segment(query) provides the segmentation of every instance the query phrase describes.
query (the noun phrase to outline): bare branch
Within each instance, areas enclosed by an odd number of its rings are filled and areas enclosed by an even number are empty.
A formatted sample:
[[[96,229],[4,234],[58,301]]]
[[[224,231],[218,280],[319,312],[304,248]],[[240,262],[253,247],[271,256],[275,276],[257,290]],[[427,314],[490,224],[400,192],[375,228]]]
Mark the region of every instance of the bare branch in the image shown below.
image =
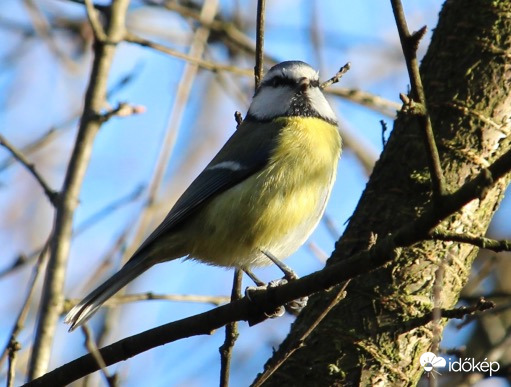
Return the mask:
[[[133,191],[124,196],[109,203],[102,208],[85,219],[76,227],[73,233],[73,236],[77,236],[95,224],[96,224],[106,217],[122,207],[137,200],[143,192],[145,187],[143,185],[139,185],[133,189]]]
[[[40,175],[36,169],[35,165],[27,160],[25,156],[15,147],[9,142],[7,140],[4,136],[0,135],[0,145],[4,146],[11,153],[13,157],[21,163],[33,176],[37,181],[42,188],[44,192],[53,206],[57,206],[58,199],[59,195],[56,191],[49,187],[44,178]]]
[[[221,306],[210,311],[164,325],[122,340],[100,350],[107,365],[113,364],[160,345],[195,335],[208,334],[230,322],[242,320],[253,321],[263,321],[264,311],[273,311],[279,306],[291,301],[331,287],[358,276],[372,271],[396,259],[400,254],[401,248],[409,246],[423,239],[434,228],[450,215],[458,211],[467,203],[477,198],[498,180],[511,171],[511,149],[496,160],[493,164],[466,183],[455,192],[444,196],[444,204],[441,208],[429,207],[414,220],[387,236],[380,238],[367,250],[357,252],[349,258],[328,266],[322,270],[283,285],[262,290],[256,290],[251,293],[251,300],[246,298]],[[96,370],[98,366],[89,354],[67,364],[25,385],[30,386],[67,384]],[[460,315],[466,315],[467,308],[442,312],[442,317],[453,318]],[[422,317],[427,322],[431,321],[432,316]]]
[[[266,0],[258,0],[257,6],[256,35],[255,63],[254,71],[255,87],[256,90],[258,88],[263,77],[264,56],[264,35],[265,13],[265,4]]]
[[[324,89],[332,85],[333,84],[338,83],[343,76],[351,67],[351,63],[347,62],[344,66],[342,66],[336,74],[328,80],[320,84],[320,89]]]
[[[78,203],[78,197],[90,158],[95,137],[101,125],[99,113],[104,105],[107,88],[106,81],[116,47],[115,42],[121,41],[124,34],[125,15],[129,4],[129,0],[113,0],[111,7],[111,16],[108,21],[108,43],[97,41],[94,46],[95,56],[91,72],[91,76],[85,98],[84,109],[70,161],[66,173],[60,199],[56,210],[54,226],[50,250],[50,257],[48,262],[36,330],[35,340],[29,368],[29,380],[42,375],[48,367],[55,328],[62,308],[63,298],[63,288],[65,279],[67,262],[72,234],[73,216]]]
[[[492,301],[488,301],[481,297],[476,304],[466,307],[462,307],[451,309],[445,309],[439,308],[438,311],[433,311],[421,317],[414,318],[405,322],[405,323],[400,322],[400,325],[396,331],[396,333],[410,330],[427,324],[441,318],[450,319],[462,319],[466,317],[470,318],[472,316],[478,313],[482,313],[495,308],[495,303]]]
[[[345,290],[350,281],[348,280],[342,285],[326,308],[318,316],[301,336],[285,350],[283,356],[277,359],[271,359],[275,360],[266,368],[264,372],[257,377],[252,386],[257,387],[262,386],[265,381],[297,350],[302,347],[305,341],[319,324],[326,316],[330,311],[333,308],[347,295]]]
[[[232,352],[236,341],[239,335],[236,321],[226,324],[225,333],[225,340],[223,345],[219,349],[221,356],[220,387],[228,387],[229,383],[230,367]],[[236,301],[242,298],[241,293],[243,271],[236,269],[234,273],[233,286],[231,296],[231,302]]]
[[[416,55],[419,42],[426,32],[426,26],[416,32],[410,35],[402,5],[400,0],[391,0],[391,2],[402,47],[410,79],[412,91],[412,97],[414,102],[420,104],[423,111],[419,118],[423,128],[424,140],[427,147],[427,153],[433,188],[434,199],[438,201],[446,192],[445,183],[439,155],[435,140],[431,121],[427,109],[426,99],[420,75],[418,60]]]
[[[29,312],[32,298],[34,296],[35,286],[40,273],[48,251],[49,245],[48,240],[45,245],[39,254],[37,262],[33,270],[31,279],[30,279],[28,287],[28,291],[20,311],[18,315],[15,323],[10,333],[9,340],[0,357],[0,366],[2,365],[6,357],[10,347],[12,343],[17,341],[17,337],[23,328],[24,324]]]
[[[127,303],[150,300],[165,300],[177,302],[208,303],[217,306],[230,302],[230,297],[224,296],[210,296],[204,295],[182,294],[155,294],[151,292],[146,293],[116,296],[108,300],[105,305],[108,306],[114,306]],[[73,301],[73,305],[77,303]]]
[[[341,97],[347,100],[364,106],[381,113],[391,118],[395,118],[397,111],[401,109],[401,104],[386,99],[368,92],[357,89],[339,88],[329,88],[324,90],[324,93]]]
[[[103,358],[101,354],[98,349],[91,332],[87,325],[84,325],[81,327],[85,337],[85,345],[90,354],[92,355],[98,366],[107,383],[111,387],[116,386],[116,374],[110,375],[106,367],[107,367]]]
[[[149,47],[156,50],[181,59],[185,60],[191,64],[213,71],[225,71],[244,76],[249,76],[253,74],[249,69],[242,69],[235,66],[225,65],[205,60],[193,55],[182,53],[162,45],[137,36],[127,31],[124,38],[128,42],[138,44],[145,47]]]
[[[92,3],[92,0],[84,0],[86,8],[87,17],[93,31],[96,41],[103,42],[107,41],[107,36],[101,23],[98,15],[97,11]]]
[[[195,10],[174,1],[166,0],[163,5],[166,9],[174,11],[184,17],[191,18],[198,22],[203,26],[215,32],[216,34],[230,49],[243,52],[252,55],[256,53],[256,45],[252,38],[251,38],[237,27],[234,23],[220,20],[217,18],[208,23],[204,20],[200,20],[200,14]],[[271,57],[267,54],[263,52],[263,54],[265,61],[274,64],[279,61],[275,58]],[[252,71],[249,75],[253,75]]]
[[[145,113],[146,109],[144,106],[138,105],[131,105],[125,102],[120,102],[117,107],[112,109],[101,115],[101,118],[104,123],[113,117],[127,117],[133,115],[141,114]]]
[[[431,352],[438,353],[441,337],[442,332],[441,319],[442,315],[441,300],[442,300],[441,293],[443,288],[444,282],[445,264],[443,260],[439,264],[437,269],[435,272],[435,277],[433,285],[432,293],[433,303],[433,309],[431,313],[432,319],[432,333],[433,335],[431,347]]]
[[[511,241],[507,240],[496,240],[484,237],[473,236],[466,234],[448,233],[435,230],[435,231],[431,233],[431,239],[438,240],[465,243],[470,244],[478,247],[496,252],[511,251]]]
[[[159,188],[161,184],[172,153],[177,135],[189,96],[192,85],[198,70],[198,64],[191,61],[186,63],[184,71],[177,89],[175,101],[168,119],[167,130],[161,146],[159,155],[155,165],[148,191],[147,205],[140,217],[136,231],[130,246],[127,250],[128,255],[140,242],[143,236],[146,232],[147,225],[152,216],[153,205]],[[207,27],[199,27],[195,32],[189,51],[188,56],[195,59],[200,60],[203,54],[210,32]],[[218,0],[209,0],[204,3],[201,12],[201,20],[203,20],[205,25],[209,24],[214,18],[216,14],[218,4]]]
[[[17,353],[21,348],[21,347],[20,343],[16,341],[11,341],[8,347],[8,353],[9,363],[7,375],[7,387],[12,387],[14,386],[16,366],[16,357]]]

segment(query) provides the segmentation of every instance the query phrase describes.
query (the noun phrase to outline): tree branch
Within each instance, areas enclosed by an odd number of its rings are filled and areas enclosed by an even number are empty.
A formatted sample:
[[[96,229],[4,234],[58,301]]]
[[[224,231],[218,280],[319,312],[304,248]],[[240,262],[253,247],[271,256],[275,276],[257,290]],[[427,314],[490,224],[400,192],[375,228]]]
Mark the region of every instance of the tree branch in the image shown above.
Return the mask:
[[[452,242],[467,243],[478,247],[496,252],[511,251],[511,240],[496,240],[484,237],[480,237],[464,234],[452,233],[435,230],[431,234],[431,239]]]
[[[264,34],[265,12],[265,0],[258,0],[257,6],[256,35],[255,63],[254,71],[255,89],[258,88],[263,77],[264,55]]]
[[[424,138],[427,149],[429,166],[433,188],[434,199],[440,202],[440,197],[446,193],[444,177],[436,144],[430,117],[427,109],[426,98],[420,74],[418,60],[416,55],[419,43],[426,31],[426,27],[421,28],[420,30],[411,34],[409,32],[403,8],[400,0],[391,0],[393,10],[405,60],[411,83],[413,101],[421,105],[422,114],[418,114],[422,125]]]
[[[110,18],[107,28],[108,43],[97,41],[95,45],[95,54],[89,83],[85,98],[83,113],[75,144],[67,170],[59,202],[56,210],[54,226],[50,248],[50,256],[46,273],[39,313],[33,350],[30,360],[29,371],[29,380],[42,375],[48,367],[55,328],[62,308],[63,298],[63,288],[72,232],[73,215],[78,203],[78,197],[92,151],[92,146],[96,135],[101,125],[100,112],[105,102],[108,74],[116,47],[116,42],[120,42],[124,35],[124,22],[129,0],[116,0],[112,2]]]
[[[232,352],[236,341],[239,335],[236,320],[227,324],[225,330],[225,340],[223,345],[219,349],[221,356],[220,387],[229,387],[230,367]],[[231,302],[236,301],[242,298],[241,293],[243,271],[236,269],[234,273],[233,286],[231,296]]]
[[[482,196],[488,188],[511,171],[511,149],[500,157],[490,166],[454,192],[444,197],[444,204],[440,208],[432,205],[413,221],[403,226],[392,234],[378,240],[369,250],[361,251],[338,263],[332,264],[321,270],[281,286],[251,292],[251,300],[244,298],[204,313],[167,324],[124,339],[99,350],[108,366],[158,346],[187,337],[203,334],[208,334],[230,322],[244,320],[252,323],[264,321],[264,311],[271,311],[288,302],[332,287],[345,281],[374,270],[396,259],[403,247],[409,246],[427,237],[429,232],[447,217],[460,210],[469,202]],[[90,355],[85,355],[25,385],[28,386],[55,385],[67,384],[97,370],[97,364]]]
[[[252,71],[234,66],[226,65],[205,60],[193,55],[182,53],[155,42],[143,38],[129,32],[126,32],[124,40],[131,43],[138,44],[145,47],[149,47],[155,50],[159,51],[177,58],[185,60],[190,63],[198,66],[215,72],[220,71],[225,71],[244,76],[252,76]]]
[[[57,206],[58,199],[59,195],[56,191],[49,187],[45,180],[37,171],[35,165],[27,160],[25,156],[4,137],[5,136],[0,135],[0,145],[4,146],[11,153],[13,157],[21,163],[33,176],[37,181],[42,188],[44,192],[53,206]]]
[[[259,375],[252,385],[252,387],[260,387],[293,353],[304,345],[305,340],[309,337],[312,332],[326,316],[346,295],[345,289],[349,283],[348,279],[341,287],[328,305],[318,316],[315,320],[293,345],[292,345],[286,350],[284,355],[268,366],[263,373]]]

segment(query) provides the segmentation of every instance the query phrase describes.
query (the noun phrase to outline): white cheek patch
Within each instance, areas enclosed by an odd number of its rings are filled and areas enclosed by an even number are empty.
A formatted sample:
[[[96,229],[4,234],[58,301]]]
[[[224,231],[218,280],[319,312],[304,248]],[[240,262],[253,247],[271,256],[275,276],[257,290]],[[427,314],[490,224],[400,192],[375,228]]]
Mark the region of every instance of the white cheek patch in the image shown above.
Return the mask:
[[[224,161],[209,167],[205,170],[225,169],[233,171],[238,171],[244,169],[244,168],[240,163],[233,161]]]
[[[319,88],[313,87],[308,90],[307,93],[311,107],[322,117],[333,122],[337,122],[337,119],[330,105],[323,94]]]
[[[285,115],[289,109],[293,95],[293,91],[288,87],[279,87],[275,88],[269,87],[263,87],[254,98],[248,112],[249,115],[261,120],[269,119]]]

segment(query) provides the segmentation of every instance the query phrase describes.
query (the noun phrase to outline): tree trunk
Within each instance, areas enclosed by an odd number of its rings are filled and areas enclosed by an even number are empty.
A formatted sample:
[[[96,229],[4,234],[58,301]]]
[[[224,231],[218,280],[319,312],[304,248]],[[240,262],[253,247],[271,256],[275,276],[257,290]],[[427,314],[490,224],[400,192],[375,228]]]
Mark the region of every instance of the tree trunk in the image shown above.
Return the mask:
[[[432,348],[436,334],[432,323],[411,329],[413,320],[431,312],[434,305],[432,295],[438,268],[442,266],[443,280],[436,280],[440,286],[438,307],[452,308],[469,276],[472,263],[479,249],[470,245],[447,242],[425,241],[404,250],[395,262],[352,281],[347,288],[347,296],[322,321],[305,342],[268,380],[267,385],[416,385],[423,372],[419,362],[420,355]],[[448,190],[453,191],[511,147],[509,135],[511,111],[510,85],[511,29],[511,2],[505,1],[473,0],[450,0],[445,3],[428,52],[423,61],[421,69],[427,101]],[[413,220],[426,208],[433,205],[426,150],[418,118],[400,112],[394,125],[394,129],[345,233],[336,246],[330,262],[338,262],[369,246],[372,238],[384,236]],[[441,224],[438,230],[473,235],[484,235],[509,181],[509,176],[495,184],[482,199],[470,202],[464,209]],[[282,357],[285,351],[296,344],[298,338],[317,318],[337,292],[333,290],[314,296],[293,326],[290,334],[267,365]]]

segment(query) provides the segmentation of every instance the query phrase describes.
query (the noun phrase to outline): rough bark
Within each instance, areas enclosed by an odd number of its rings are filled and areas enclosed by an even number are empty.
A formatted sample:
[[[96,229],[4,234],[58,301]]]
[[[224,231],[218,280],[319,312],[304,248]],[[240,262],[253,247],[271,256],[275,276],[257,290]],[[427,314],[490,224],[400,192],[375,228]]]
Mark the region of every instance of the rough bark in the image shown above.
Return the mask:
[[[418,357],[431,348],[434,337],[431,324],[411,329],[409,322],[430,312],[433,307],[432,297],[436,271],[441,264],[445,267],[440,294],[440,308],[452,308],[456,303],[460,292],[467,280],[478,249],[470,245],[445,242],[424,241],[404,250],[397,261],[381,269],[360,277],[349,284],[346,297],[328,315],[295,353],[272,375],[265,385],[416,385],[422,373]],[[473,0],[449,0],[445,4],[421,70],[426,95],[448,189],[454,190],[511,147],[510,127],[511,107],[510,87],[511,29],[511,4],[507,1]],[[330,262],[338,262],[367,247],[373,235],[383,237],[415,218],[431,204],[431,186],[424,144],[419,123],[416,117],[399,113],[390,139],[375,169],[346,231],[336,247]],[[509,181],[509,176],[490,189],[482,200],[474,200],[440,226],[440,230],[477,235],[484,235]],[[315,295],[293,326],[290,334],[267,365],[279,359],[326,307],[336,291]]]

